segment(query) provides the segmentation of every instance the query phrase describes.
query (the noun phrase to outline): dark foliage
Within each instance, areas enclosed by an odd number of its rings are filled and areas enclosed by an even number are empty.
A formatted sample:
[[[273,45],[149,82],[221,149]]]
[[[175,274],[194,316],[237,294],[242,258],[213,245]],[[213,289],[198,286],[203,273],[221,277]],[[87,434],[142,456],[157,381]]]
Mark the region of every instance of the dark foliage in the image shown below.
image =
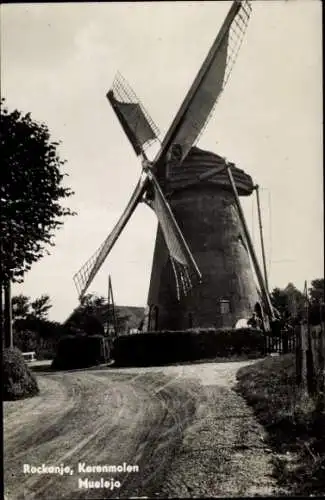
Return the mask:
[[[71,334],[76,333],[76,334],[81,333],[85,333],[88,335],[104,335],[104,328],[99,318],[95,315],[91,313],[74,312],[72,318],[68,321],[66,326],[70,330]]]
[[[21,294],[12,298],[13,334],[14,345],[23,352],[30,351],[35,351],[37,359],[53,359],[58,341],[66,332],[66,328],[58,322],[48,320],[48,312],[52,306],[50,302],[50,297],[44,294],[33,301],[28,297]]]
[[[324,303],[324,278],[320,278],[322,279],[315,279],[311,281],[311,287],[309,288],[309,292],[310,300],[312,304]]]
[[[35,351],[37,359],[51,359],[54,357],[57,344],[61,337],[64,336],[67,330],[64,326],[57,322],[31,317],[24,319],[19,319],[15,321],[14,338],[14,345],[24,352],[29,351]]]
[[[16,400],[34,396],[38,394],[39,390],[35,376],[28,367],[20,351],[16,348],[9,348],[3,350],[3,381],[2,379],[3,397],[4,401]]]
[[[291,317],[296,316],[303,310],[304,306],[304,297],[303,293],[298,290],[292,283],[289,283],[284,289],[274,288],[271,294],[271,300],[272,304],[280,314],[281,318],[288,319]]]
[[[32,315],[36,318],[39,319],[47,319],[48,313],[52,306],[49,295],[45,294],[31,302]]]
[[[112,356],[117,365],[155,365],[220,357],[264,355],[265,349],[265,337],[260,330],[250,329],[203,329],[199,330],[173,331],[151,332],[118,337],[114,343]]]
[[[75,336],[67,335],[59,341],[56,355],[52,363],[52,369],[69,369],[84,368],[104,363],[108,361],[110,352],[108,339],[100,335],[94,335],[90,336],[82,335]]]
[[[311,303],[309,307],[308,314],[308,318],[309,324],[314,325],[318,325],[324,322],[325,320],[325,311],[324,304],[315,303]]]
[[[307,303],[306,302],[306,296],[301,292],[290,282],[284,289],[274,288],[271,294],[271,300],[273,305],[281,315],[281,319],[292,324],[297,324],[306,315],[306,306],[309,305],[309,321],[313,324],[317,324],[324,313],[324,307],[321,309],[321,304],[324,304],[324,278],[311,280],[311,285],[308,291]]]
[[[48,251],[46,247],[54,245],[53,241],[54,231],[63,224],[61,218],[73,214],[72,210],[61,206],[60,201],[71,196],[73,192],[68,188],[62,186],[63,177],[62,168],[65,162],[59,158],[57,149],[59,143],[50,141],[49,130],[45,124],[33,121],[29,113],[25,115],[16,110],[10,112],[5,108],[3,99],[1,99],[1,124],[0,141],[1,163],[1,209],[0,213],[2,246],[1,251],[1,282],[12,281],[22,281],[25,272]]]
[[[115,319],[114,317],[112,307],[108,308],[107,300],[105,297],[92,294],[85,294],[77,308],[73,311],[66,324],[71,330],[71,332],[84,332],[90,335],[95,335],[97,334],[104,335],[104,324],[107,328],[107,323],[112,327],[116,327],[117,332],[125,332],[128,316],[122,313],[115,307]],[[114,318],[116,323],[114,326]]]
[[[20,294],[16,296],[13,296],[11,300],[12,310],[12,314],[13,324],[16,320],[25,319],[30,313],[30,298],[22,294]]]

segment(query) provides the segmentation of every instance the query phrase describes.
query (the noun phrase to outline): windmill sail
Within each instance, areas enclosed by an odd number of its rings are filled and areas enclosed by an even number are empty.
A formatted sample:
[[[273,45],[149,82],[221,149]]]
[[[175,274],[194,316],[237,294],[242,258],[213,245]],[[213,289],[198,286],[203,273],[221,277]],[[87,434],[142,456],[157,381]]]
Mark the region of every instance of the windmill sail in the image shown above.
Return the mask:
[[[119,73],[116,77],[110,90],[107,94],[107,97],[135,151],[136,155],[142,155],[145,145],[148,145],[158,138],[159,130],[151,118],[141,104],[132,89]]]
[[[147,200],[152,205],[158,218],[169,252],[175,275],[178,299],[182,293],[187,294],[193,285],[195,279],[200,279],[201,275],[157,180],[155,174],[162,180],[165,175],[165,165],[169,163],[169,157],[173,157],[177,164],[182,162],[201,134],[229,78],[247,27],[252,7],[248,1],[235,0],[211,49],[163,141],[160,151],[149,168],[143,166],[143,172],[127,206],[113,230],[95,253],[73,277],[80,297],[82,298],[130,218],[138,203],[147,195]],[[115,112],[136,154],[142,156],[146,161],[145,148],[158,138],[159,132],[156,126],[130,87],[120,74],[115,79],[107,97]],[[150,186],[153,190],[153,198],[150,192]]]
[[[92,256],[73,277],[75,285],[79,294],[79,298],[82,298],[88,288],[120,235],[142,197],[148,181],[146,176],[142,175],[130,199],[128,204],[113,230],[97,250]]]
[[[246,31],[251,12],[251,3],[245,0],[234,2],[203,64],[169,130],[163,142],[162,147],[155,161],[161,166],[161,160],[173,152],[173,148],[177,147],[179,162],[183,161],[191,148],[198,140],[212,113],[216,103],[227,83],[234,65]]]
[[[176,281],[177,297],[180,300],[181,295],[187,295],[195,283],[201,279],[201,274],[193,257],[186,243],[169,205],[161,190],[158,182],[152,172],[148,170],[148,177],[152,182],[154,194],[151,205],[155,212],[159,221],[170,256]]]

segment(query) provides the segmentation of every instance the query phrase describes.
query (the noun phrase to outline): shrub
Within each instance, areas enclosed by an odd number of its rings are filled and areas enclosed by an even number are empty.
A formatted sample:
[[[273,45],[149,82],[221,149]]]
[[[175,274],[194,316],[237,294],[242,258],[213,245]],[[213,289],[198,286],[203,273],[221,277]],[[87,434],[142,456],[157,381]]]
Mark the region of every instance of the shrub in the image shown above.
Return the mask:
[[[3,350],[3,400],[8,401],[21,399],[34,396],[39,393],[38,385],[35,376],[28,367],[20,351],[16,348],[8,348]]]
[[[123,365],[131,364],[142,365],[160,364],[214,358],[219,357],[263,355],[265,351],[265,338],[261,330],[249,329],[194,329],[196,330],[151,332],[119,337],[114,343],[112,356],[116,364]]]
[[[109,361],[109,340],[101,335],[94,335],[90,336],[84,335],[67,335],[59,340],[56,355],[52,363],[52,368],[57,369],[68,369],[83,368],[100,364]]]

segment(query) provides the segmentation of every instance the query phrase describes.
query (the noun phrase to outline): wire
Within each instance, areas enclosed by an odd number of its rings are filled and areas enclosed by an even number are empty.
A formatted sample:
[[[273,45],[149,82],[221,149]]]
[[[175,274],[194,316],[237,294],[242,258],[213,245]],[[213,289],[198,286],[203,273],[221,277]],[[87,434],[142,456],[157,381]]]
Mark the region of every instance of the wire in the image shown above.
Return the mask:
[[[268,256],[267,271],[268,277],[270,277],[272,262],[272,232],[272,214],[271,193],[269,189],[269,188],[259,187],[260,191],[266,191],[268,195],[268,221],[269,225],[268,252],[267,251]]]
[[[271,271],[272,255],[273,250],[272,245],[272,210],[271,197],[271,193],[269,189],[267,189],[268,194],[268,198],[269,218],[269,250],[268,275],[270,276]]]

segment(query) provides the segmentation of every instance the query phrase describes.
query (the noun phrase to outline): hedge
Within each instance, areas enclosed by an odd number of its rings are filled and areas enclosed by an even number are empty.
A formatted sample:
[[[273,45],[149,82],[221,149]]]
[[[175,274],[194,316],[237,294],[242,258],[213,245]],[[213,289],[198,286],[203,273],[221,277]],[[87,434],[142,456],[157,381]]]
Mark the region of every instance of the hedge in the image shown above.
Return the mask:
[[[260,330],[252,329],[195,329],[197,330],[152,332],[120,336],[114,341],[112,357],[117,365],[149,365],[169,363],[184,361],[190,361],[220,357],[226,357],[246,355],[254,355],[259,356],[265,354],[265,336]]]
[[[108,339],[101,335],[68,335],[61,338],[58,344],[55,358],[54,358],[51,366],[55,369],[68,369],[83,368],[96,365],[107,362],[110,356],[109,339]]]
[[[6,348],[3,352],[3,370],[2,368],[3,375],[2,384],[3,400],[8,401],[22,399],[34,396],[38,394],[39,390],[36,378],[26,363],[20,350],[16,348]]]

